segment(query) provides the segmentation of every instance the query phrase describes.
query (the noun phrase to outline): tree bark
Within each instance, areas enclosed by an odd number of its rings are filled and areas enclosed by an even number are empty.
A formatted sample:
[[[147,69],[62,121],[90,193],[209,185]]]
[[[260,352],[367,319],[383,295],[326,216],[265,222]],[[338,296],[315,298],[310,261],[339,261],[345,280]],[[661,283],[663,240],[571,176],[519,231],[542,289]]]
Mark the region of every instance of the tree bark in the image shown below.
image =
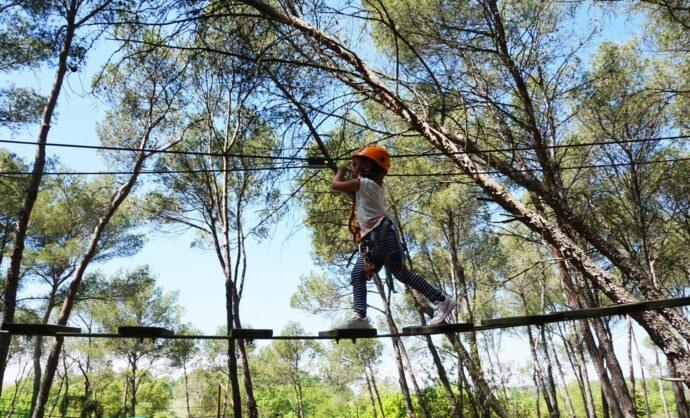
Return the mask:
[[[121,186],[114,195],[106,212],[98,221],[87,247],[74,272],[61,309],[57,324],[62,326],[66,325],[76,300],[77,292],[86,269],[91,260],[96,253],[99,241],[107,225],[112,217],[131,191],[136,183],[140,171],[147,156],[144,152],[153,127],[162,121],[162,116],[154,121],[150,121],[149,125],[142,138],[139,148],[139,153],[133,169],[133,173],[126,183]],[[58,337],[54,338],[46,365],[36,406],[32,413],[32,418],[42,418],[59,359],[65,337]]]
[[[647,389],[646,384],[646,380],[644,370],[644,366],[637,342],[633,331],[632,333],[633,341],[634,341],[638,356],[638,363],[640,368],[642,384],[642,390],[645,402],[645,409],[647,417],[649,418],[651,415]]]
[[[555,349],[555,345],[552,340],[552,351],[554,355],[554,359],[556,364],[559,377],[559,381],[562,387],[563,395],[567,405],[568,405],[569,417],[574,418],[576,417],[570,394],[568,390],[562,366],[559,359]]]
[[[481,393],[483,398],[493,412],[500,417],[506,417],[510,416],[493,392],[483,376],[482,370],[477,367],[472,358],[463,345],[457,334],[447,334],[448,339],[454,347],[458,355],[460,360],[459,364],[464,365],[469,372],[475,386],[475,393],[479,394]],[[484,409],[482,405],[479,405],[480,411]],[[486,413],[480,412],[480,415],[486,416]]]
[[[544,381],[543,373],[539,359],[537,358],[536,347],[530,326],[527,326],[527,332],[534,370],[534,380],[537,386],[538,393],[541,392],[542,394],[550,417],[560,417],[558,409],[554,407],[552,397],[548,391]]]
[[[660,364],[658,353],[655,349],[655,357],[657,368],[658,376],[658,380],[660,395],[662,402],[664,410],[665,416],[666,418],[670,418],[669,410],[663,386],[662,375],[663,377],[663,371]]]
[[[430,415],[426,407],[426,404],[423,398],[422,393],[418,384],[416,378],[413,368],[406,350],[401,340],[400,348],[402,356],[409,374],[411,382],[416,393],[422,415],[427,418],[430,418]]]
[[[574,340],[573,347],[575,362],[579,368],[583,389],[583,395],[586,414],[588,418],[596,418],[597,416],[594,404],[593,396],[588,374],[586,361],[585,361],[583,344],[576,327],[576,323],[574,321],[570,323]]]
[[[407,416],[411,418],[415,417],[414,407],[410,395],[404,368],[401,350],[402,340],[398,337],[392,337],[392,343],[395,355],[396,364],[398,373],[399,382],[406,410]],[[392,317],[392,313],[390,310],[390,306],[385,296],[385,290],[377,274],[372,279],[384,303],[385,315],[391,333],[398,333],[397,327]]]
[[[680,382],[676,380],[672,380],[671,383],[672,390],[674,394],[676,406],[676,411],[679,418],[690,418],[690,412],[688,409],[688,405],[683,386],[683,382]],[[675,369],[674,365],[669,362],[667,366],[669,371],[669,377],[674,378],[678,378],[680,377]]]
[[[9,262],[5,280],[2,311],[2,324],[13,322],[16,308],[16,299],[20,276],[20,270],[28,224],[38,193],[42,178],[45,161],[45,149],[52,118],[58,99],[67,69],[67,61],[71,48],[77,26],[75,22],[79,4],[76,0],[71,0],[68,7],[63,39],[58,58],[58,63],[52,88],[44,108],[37,141],[37,148],[31,175],[24,194],[21,207],[17,215],[11,247],[9,253]],[[1,394],[11,336],[7,334],[0,334],[0,392]]]

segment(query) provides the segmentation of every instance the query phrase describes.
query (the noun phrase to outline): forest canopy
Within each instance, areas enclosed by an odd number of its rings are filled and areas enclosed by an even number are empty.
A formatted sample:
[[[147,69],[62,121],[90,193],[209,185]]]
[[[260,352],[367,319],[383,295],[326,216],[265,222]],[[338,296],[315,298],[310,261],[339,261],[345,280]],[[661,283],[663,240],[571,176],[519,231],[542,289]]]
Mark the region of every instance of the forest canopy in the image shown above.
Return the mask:
[[[273,332],[283,338],[263,342],[230,338],[232,330],[254,326],[247,307],[249,287],[276,287],[274,280],[291,280],[290,306],[327,324],[351,316],[353,237],[348,227],[353,196],[332,189],[333,176],[362,144],[379,144],[391,154],[391,167],[385,177],[386,213],[399,237],[405,265],[459,302],[448,322],[473,324],[484,319],[541,314],[686,296],[690,274],[690,148],[690,9],[682,0],[642,0],[626,2],[532,0],[415,1],[241,0],[226,1],[112,0],[0,0],[0,269],[2,281],[2,329],[13,323],[79,327],[84,333],[113,334],[122,326],[156,327],[187,335],[202,334],[183,312],[204,306],[181,306],[180,293],[159,276],[155,262],[134,266],[132,258],[164,237],[208,255],[217,269],[212,277],[193,278],[195,287],[223,292],[224,316],[213,320],[219,340],[23,336],[0,333],[0,410],[8,416],[406,416],[631,416],[661,414],[689,417],[687,385],[690,381],[690,324],[687,308],[648,310],[621,317],[602,317],[511,329],[400,338],[401,327],[427,323],[434,310],[418,291],[382,276],[368,283],[368,313],[381,334],[394,334],[389,338],[329,342],[295,338],[312,332],[296,320]],[[313,259],[314,270],[305,268],[300,277],[262,277],[252,266],[274,263],[266,249],[279,228],[307,231],[310,242],[289,242]],[[77,102],[90,100],[98,110],[72,119],[74,125],[94,123],[90,139],[58,140],[51,129],[62,125]],[[88,172],[61,162],[59,149],[69,149],[97,170]],[[521,362],[507,356],[518,340],[525,346]],[[266,299],[265,316],[279,315]]]

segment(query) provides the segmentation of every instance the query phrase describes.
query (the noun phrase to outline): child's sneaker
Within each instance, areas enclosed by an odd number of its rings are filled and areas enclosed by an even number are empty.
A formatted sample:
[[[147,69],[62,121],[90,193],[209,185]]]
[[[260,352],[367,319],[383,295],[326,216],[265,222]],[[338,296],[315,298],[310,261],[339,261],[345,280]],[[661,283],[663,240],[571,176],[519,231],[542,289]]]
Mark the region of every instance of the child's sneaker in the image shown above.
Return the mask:
[[[368,317],[360,317],[359,315],[355,314],[352,318],[340,324],[335,325],[333,329],[367,329],[372,328],[370,321]]]
[[[434,312],[434,317],[430,320],[429,325],[437,325],[443,323],[448,315],[449,315],[456,306],[457,303],[456,300],[446,293],[444,301],[437,303]]]

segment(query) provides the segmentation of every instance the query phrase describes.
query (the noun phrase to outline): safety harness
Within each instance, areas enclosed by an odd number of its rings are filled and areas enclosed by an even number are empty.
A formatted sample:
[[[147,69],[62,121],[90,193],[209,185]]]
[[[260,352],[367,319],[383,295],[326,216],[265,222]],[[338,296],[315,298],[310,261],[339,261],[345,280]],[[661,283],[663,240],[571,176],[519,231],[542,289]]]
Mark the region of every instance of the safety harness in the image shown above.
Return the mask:
[[[356,199],[356,193],[352,193],[352,204],[348,227],[353,236],[353,241],[356,249],[351,256],[348,266],[355,254],[359,252],[363,256],[365,263],[363,267],[363,271],[367,280],[371,280],[377,273],[375,264],[371,259],[369,255],[369,246],[375,243],[377,232],[382,236],[388,228],[393,228],[392,222],[386,217],[383,220],[380,225],[368,233],[365,239],[362,238],[360,228],[357,224],[355,215]],[[387,266],[387,255],[383,254],[384,260],[384,266],[386,270],[386,280],[389,290],[389,298],[390,292],[397,293],[395,289],[392,275]],[[398,239],[398,246],[400,244]]]
[[[352,193],[352,204],[348,227],[353,236],[353,240],[356,250],[350,258],[350,262],[355,253],[359,252],[363,256],[365,263],[363,268],[365,276],[369,281],[376,273],[376,269],[375,265],[371,260],[368,253],[368,246],[363,243],[360,228],[357,224],[355,215],[356,197],[356,193]]]

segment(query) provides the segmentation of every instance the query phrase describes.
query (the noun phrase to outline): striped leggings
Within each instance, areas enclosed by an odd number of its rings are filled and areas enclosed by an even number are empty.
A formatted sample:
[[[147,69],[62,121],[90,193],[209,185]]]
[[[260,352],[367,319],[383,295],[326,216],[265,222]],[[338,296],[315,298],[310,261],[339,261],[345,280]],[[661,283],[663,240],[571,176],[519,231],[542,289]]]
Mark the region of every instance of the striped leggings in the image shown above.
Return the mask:
[[[406,285],[418,291],[431,301],[435,302],[443,299],[444,295],[422,277],[408,270],[404,265],[396,233],[392,227],[388,227],[385,231],[376,232],[383,235],[369,246],[368,254],[377,272],[385,265],[395,278]],[[365,262],[363,255],[359,254],[351,274],[351,281],[353,289],[354,311],[366,317],[367,301],[367,295],[366,276],[363,269]]]

